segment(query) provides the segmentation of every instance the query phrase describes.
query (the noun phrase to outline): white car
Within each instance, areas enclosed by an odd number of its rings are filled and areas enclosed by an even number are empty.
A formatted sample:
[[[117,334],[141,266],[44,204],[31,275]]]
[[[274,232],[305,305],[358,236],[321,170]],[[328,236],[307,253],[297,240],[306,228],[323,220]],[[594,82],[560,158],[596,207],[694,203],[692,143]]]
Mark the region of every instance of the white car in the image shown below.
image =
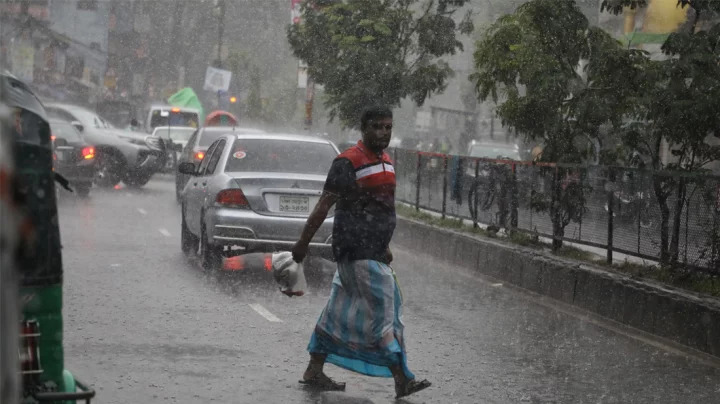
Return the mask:
[[[166,164],[166,170],[172,170],[180,158],[180,156],[188,141],[198,129],[190,126],[161,126],[155,128],[152,133],[153,137],[161,138],[165,143],[168,154],[168,158]],[[172,153],[176,156],[173,158]]]

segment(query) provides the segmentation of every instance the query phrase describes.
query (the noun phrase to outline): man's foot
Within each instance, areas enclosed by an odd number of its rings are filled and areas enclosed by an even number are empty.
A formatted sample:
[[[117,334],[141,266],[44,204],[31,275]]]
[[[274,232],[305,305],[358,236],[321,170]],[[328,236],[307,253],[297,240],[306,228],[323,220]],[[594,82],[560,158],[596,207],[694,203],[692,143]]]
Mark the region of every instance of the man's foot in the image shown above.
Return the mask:
[[[402,384],[396,383],[395,387],[396,391],[396,398],[399,398],[407,396],[425,389],[431,386],[431,383],[427,380],[418,381],[414,380],[409,380]]]
[[[347,383],[341,382],[336,382],[323,373],[315,373],[305,372],[303,379],[298,382],[310,387],[322,390],[329,391],[344,391]]]

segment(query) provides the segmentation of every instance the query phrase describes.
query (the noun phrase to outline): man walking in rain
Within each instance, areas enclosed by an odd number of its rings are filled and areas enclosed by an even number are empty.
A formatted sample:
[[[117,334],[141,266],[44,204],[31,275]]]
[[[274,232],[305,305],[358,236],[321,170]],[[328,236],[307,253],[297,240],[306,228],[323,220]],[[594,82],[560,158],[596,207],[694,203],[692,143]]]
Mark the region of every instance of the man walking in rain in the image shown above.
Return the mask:
[[[431,386],[427,380],[417,381],[407,367],[403,336],[402,309],[402,297],[393,271],[388,264],[393,260],[389,245],[396,222],[394,203],[395,177],[393,165],[384,149],[389,145],[392,128],[392,111],[385,107],[374,107],[364,111],[361,117],[362,140],[338,156],[330,168],[322,196],[308,219],[300,238],[292,250],[294,260],[299,263],[305,258],[310,241],[327,216],[331,207],[336,204],[333,233],[333,251],[338,267],[333,280],[330,298],[318,321],[309,344],[310,362],[300,383],[327,390],[345,390],[345,383],[333,381],[322,371],[325,361],[368,376],[394,377],[397,397],[407,396]]]

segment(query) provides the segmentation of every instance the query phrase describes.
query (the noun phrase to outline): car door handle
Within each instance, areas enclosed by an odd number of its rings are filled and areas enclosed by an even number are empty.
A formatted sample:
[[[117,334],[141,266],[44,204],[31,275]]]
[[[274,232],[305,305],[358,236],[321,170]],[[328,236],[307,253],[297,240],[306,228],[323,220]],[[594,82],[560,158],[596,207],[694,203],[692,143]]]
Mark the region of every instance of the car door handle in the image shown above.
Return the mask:
[[[202,185],[205,186],[208,184],[205,182],[203,182]]]

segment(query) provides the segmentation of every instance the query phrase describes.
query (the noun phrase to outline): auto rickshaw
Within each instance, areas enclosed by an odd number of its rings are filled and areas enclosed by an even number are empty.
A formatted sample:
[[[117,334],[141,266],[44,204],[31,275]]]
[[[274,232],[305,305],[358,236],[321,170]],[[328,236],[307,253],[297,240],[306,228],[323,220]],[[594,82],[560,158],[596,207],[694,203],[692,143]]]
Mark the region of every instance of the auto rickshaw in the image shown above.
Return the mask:
[[[11,140],[9,147],[14,164],[13,177],[2,175],[3,183],[0,192],[9,202],[17,225],[10,230],[17,234],[18,246],[11,251],[2,251],[4,259],[11,255],[16,274],[4,274],[11,278],[16,277],[17,298],[9,297],[10,291],[3,291],[3,303],[16,303],[19,315],[19,327],[14,330],[3,328],[3,343],[17,344],[21,398],[20,403],[66,403],[81,400],[89,403],[95,392],[77,379],[64,367],[63,334],[63,272],[55,186],[56,178],[61,179],[52,169],[51,132],[44,107],[27,85],[8,74],[0,74],[0,119],[5,140]],[[12,308],[4,307],[4,311],[12,312]]]

